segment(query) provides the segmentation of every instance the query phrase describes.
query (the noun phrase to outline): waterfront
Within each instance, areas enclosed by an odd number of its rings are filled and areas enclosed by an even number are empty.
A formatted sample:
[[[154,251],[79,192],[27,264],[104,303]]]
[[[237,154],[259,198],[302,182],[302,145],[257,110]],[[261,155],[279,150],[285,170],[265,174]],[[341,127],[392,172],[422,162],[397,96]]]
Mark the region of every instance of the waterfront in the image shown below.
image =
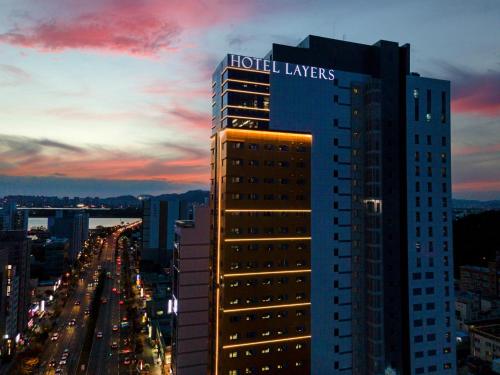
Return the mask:
[[[89,218],[89,229],[94,229],[98,226],[109,227],[121,224],[125,224],[134,222],[140,220],[137,218]],[[47,228],[48,218],[46,217],[30,217],[28,221],[28,228],[30,229],[36,227],[43,227]]]

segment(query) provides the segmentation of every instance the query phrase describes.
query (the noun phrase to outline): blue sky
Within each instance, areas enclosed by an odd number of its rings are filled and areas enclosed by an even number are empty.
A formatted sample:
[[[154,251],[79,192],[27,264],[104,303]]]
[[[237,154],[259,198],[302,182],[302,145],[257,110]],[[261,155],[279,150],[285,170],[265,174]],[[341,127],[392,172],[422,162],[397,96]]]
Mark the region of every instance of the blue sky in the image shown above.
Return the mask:
[[[496,1],[340,1],[259,0],[253,1],[225,0],[200,1],[190,0],[90,0],[83,2],[75,0],[1,0],[0,5],[0,194],[93,195],[108,196],[120,194],[163,193],[199,187],[208,188],[208,140],[210,128],[210,76],[214,67],[228,52],[258,56],[265,55],[273,42],[293,45],[311,34],[370,44],[382,39],[411,44],[412,70],[427,76],[452,80],[452,118],[453,186],[455,198],[500,199],[500,67],[498,23],[500,16],[500,3]]]

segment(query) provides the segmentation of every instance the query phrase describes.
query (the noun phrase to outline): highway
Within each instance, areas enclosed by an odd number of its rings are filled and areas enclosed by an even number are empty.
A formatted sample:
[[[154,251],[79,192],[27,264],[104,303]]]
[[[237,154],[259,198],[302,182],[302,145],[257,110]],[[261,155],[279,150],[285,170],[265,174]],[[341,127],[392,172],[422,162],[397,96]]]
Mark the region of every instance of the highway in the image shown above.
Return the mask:
[[[62,368],[62,374],[71,374],[76,373],[78,363],[84,339],[88,317],[83,313],[90,304],[93,291],[89,291],[87,287],[89,283],[93,282],[94,271],[98,268],[99,261],[94,254],[90,265],[83,280],[79,280],[75,291],[71,293],[60,315],[57,320],[57,328],[50,333],[46,350],[41,354],[42,374],[53,374],[57,367]],[[65,349],[68,349],[68,356],[66,365],[59,364]],[[60,335],[57,341],[52,341],[50,337],[56,332]],[[71,319],[75,319],[75,326],[69,326]],[[55,361],[55,367],[49,367],[50,361]]]
[[[114,341],[119,345],[120,340],[119,331],[113,331],[113,325],[120,326],[119,293],[120,290],[119,279],[116,275],[117,268],[115,254],[117,236],[115,235],[108,237],[104,245],[101,261],[102,268],[105,272],[109,272],[111,278],[106,277],[102,297],[107,302],[101,304],[95,331],[93,335],[94,339],[87,368],[87,374],[119,375],[119,348],[113,349],[111,346]],[[103,338],[97,338],[97,332],[101,332]],[[113,292],[113,287],[117,292]]]
[[[117,239],[126,228],[132,228],[138,226],[137,222],[118,229],[104,239],[102,250],[100,257],[94,254],[83,279],[79,280],[75,291],[71,293],[57,321],[57,328],[50,332],[46,347],[40,356],[41,365],[39,374],[48,375],[58,374],[65,375],[79,374],[94,375],[117,375],[131,371],[120,360],[119,350],[124,347],[122,337],[120,337],[120,299],[121,291],[119,274],[121,266],[116,256]],[[78,365],[88,327],[89,318],[85,313],[85,309],[89,308],[94,294],[94,289],[88,289],[89,283],[95,283],[94,278],[101,269],[106,274],[95,330],[92,335],[93,339],[88,362],[84,369],[79,369]],[[59,337],[55,342],[50,339],[54,333],[58,333]],[[65,363],[61,362],[64,352],[69,353]],[[111,347],[114,342],[118,345],[115,349]],[[69,324],[73,319],[75,323],[74,327]],[[122,249],[118,249],[119,257]],[[115,324],[118,328],[113,330]],[[125,311],[121,311],[124,316]]]

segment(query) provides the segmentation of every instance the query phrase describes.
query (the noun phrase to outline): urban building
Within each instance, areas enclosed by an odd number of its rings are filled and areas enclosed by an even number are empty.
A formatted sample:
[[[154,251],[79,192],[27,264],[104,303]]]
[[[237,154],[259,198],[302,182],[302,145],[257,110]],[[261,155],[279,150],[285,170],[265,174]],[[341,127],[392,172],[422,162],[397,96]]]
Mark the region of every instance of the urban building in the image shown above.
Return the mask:
[[[212,207],[211,297],[213,370],[215,374],[251,373],[268,370],[276,374],[283,362],[289,366],[284,372],[290,374],[296,363],[305,365],[298,373],[327,374],[455,374],[454,309],[450,159],[450,93],[448,81],[426,78],[410,71],[410,46],[387,41],[366,45],[309,35],[295,47],[275,44],[264,58],[228,54],[213,74],[212,115],[211,203]],[[266,254],[267,239],[286,227],[290,231],[286,238],[297,236],[296,228],[304,229],[303,240],[284,243],[291,249],[300,244],[301,251],[286,253],[293,261],[279,253],[280,241],[273,241],[274,251]],[[281,309],[269,313],[273,322],[272,329],[263,329],[269,298],[274,305],[310,302],[310,307],[289,309],[286,323],[279,323]],[[311,270],[288,278],[288,285],[279,285],[280,277],[260,276],[275,269],[293,271]],[[279,339],[303,336],[304,356],[292,350],[298,342],[288,341],[285,350]],[[296,217],[296,212],[282,216],[284,210],[306,210],[304,216]],[[260,283],[265,281],[274,285],[268,295]],[[299,310],[304,313],[303,319],[295,315]],[[301,302],[294,299],[299,295],[306,297]],[[300,158],[304,159],[303,168],[298,168]],[[246,295],[258,283],[260,288]],[[267,348],[274,354],[265,357]],[[295,278],[305,281],[296,285]]]
[[[173,297],[170,304],[173,315],[172,320],[172,363],[171,367],[174,375],[190,375],[207,374],[209,359],[208,347],[209,323],[209,302],[208,298],[209,284],[209,272],[208,268],[209,260],[210,211],[208,206],[195,208],[194,215],[194,220],[180,220],[175,223],[175,241],[172,266],[173,274]]]
[[[233,374],[269,371],[273,373],[296,374],[308,373],[310,364],[310,228],[310,172],[311,134],[266,130],[266,124],[256,124],[254,128],[217,127],[212,138],[211,180],[212,198],[211,270],[213,274],[211,301],[211,337],[215,338],[211,346],[212,370],[214,374]],[[265,74],[226,69],[230,79],[264,81]],[[245,102],[239,103],[229,95],[227,102],[236,107],[243,106]],[[265,109],[266,104],[255,102],[255,108]],[[258,85],[259,92],[266,86]]]
[[[495,359],[500,358],[500,324],[488,324],[490,325],[477,326],[470,328],[469,333],[470,334],[471,354],[480,359],[491,363]]]
[[[19,335],[22,336],[27,327],[28,315],[28,310],[30,303],[30,241],[26,236],[26,231],[0,231],[0,260],[1,284],[0,317],[0,333],[4,339],[12,345],[13,339]]]
[[[3,205],[3,207],[0,213],[0,230],[19,230],[28,231],[28,210],[21,210],[17,209],[15,201],[9,201]]]
[[[485,296],[495,297],[499,297],[500,283],[500,269],[498,261],[493,262],[489,262],[488,267],[484,267],[472,265],[465,265],[460,267],[460,290],[464,291],[479,292]]]
[[[44,273],[47,278],[59,278],[63,274],[65,265],[65,261],[67,257],[69,246],[69,241],[66,239],[52,237],[45,243],[44,248],[44,256],[43,267]]]
[[[177,198],[170,198],[166,199],[153,197],[143,200],[143,211],[142,238],[143,244],[141,254],[141,260],[150,262],[164,266],[168,266],[173,252],[174,232],[175,221],[185,216],[185,209],[182,213],[180,209],[184,207],[184,203]]]
[[[83,211],[77,210],[57,210],[53,217],[49,217],[48,222],[48,229],[51,235],[55,237],[69,239],[68,259],[69,262],[74,262],[77,258],[83,247],[85,242],[88,238],[89,224],[89,214]]]

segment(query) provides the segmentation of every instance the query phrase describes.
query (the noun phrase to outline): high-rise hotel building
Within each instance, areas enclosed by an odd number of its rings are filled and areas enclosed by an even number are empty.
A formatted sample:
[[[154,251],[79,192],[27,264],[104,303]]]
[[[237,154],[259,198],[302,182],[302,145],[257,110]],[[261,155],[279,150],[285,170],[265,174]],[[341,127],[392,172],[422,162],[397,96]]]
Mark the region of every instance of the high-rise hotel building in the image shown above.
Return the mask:
[[[410,47],[383,40],[369,46],[310,35],[295,47],[274,44],[265,58],[228,55],[214,71],[211,155],[211,224],[210,373],[215,375],[258,374],[452,374],[456,372],[453,320],[453,295],[451,214],[449,82],[410,74]]]

